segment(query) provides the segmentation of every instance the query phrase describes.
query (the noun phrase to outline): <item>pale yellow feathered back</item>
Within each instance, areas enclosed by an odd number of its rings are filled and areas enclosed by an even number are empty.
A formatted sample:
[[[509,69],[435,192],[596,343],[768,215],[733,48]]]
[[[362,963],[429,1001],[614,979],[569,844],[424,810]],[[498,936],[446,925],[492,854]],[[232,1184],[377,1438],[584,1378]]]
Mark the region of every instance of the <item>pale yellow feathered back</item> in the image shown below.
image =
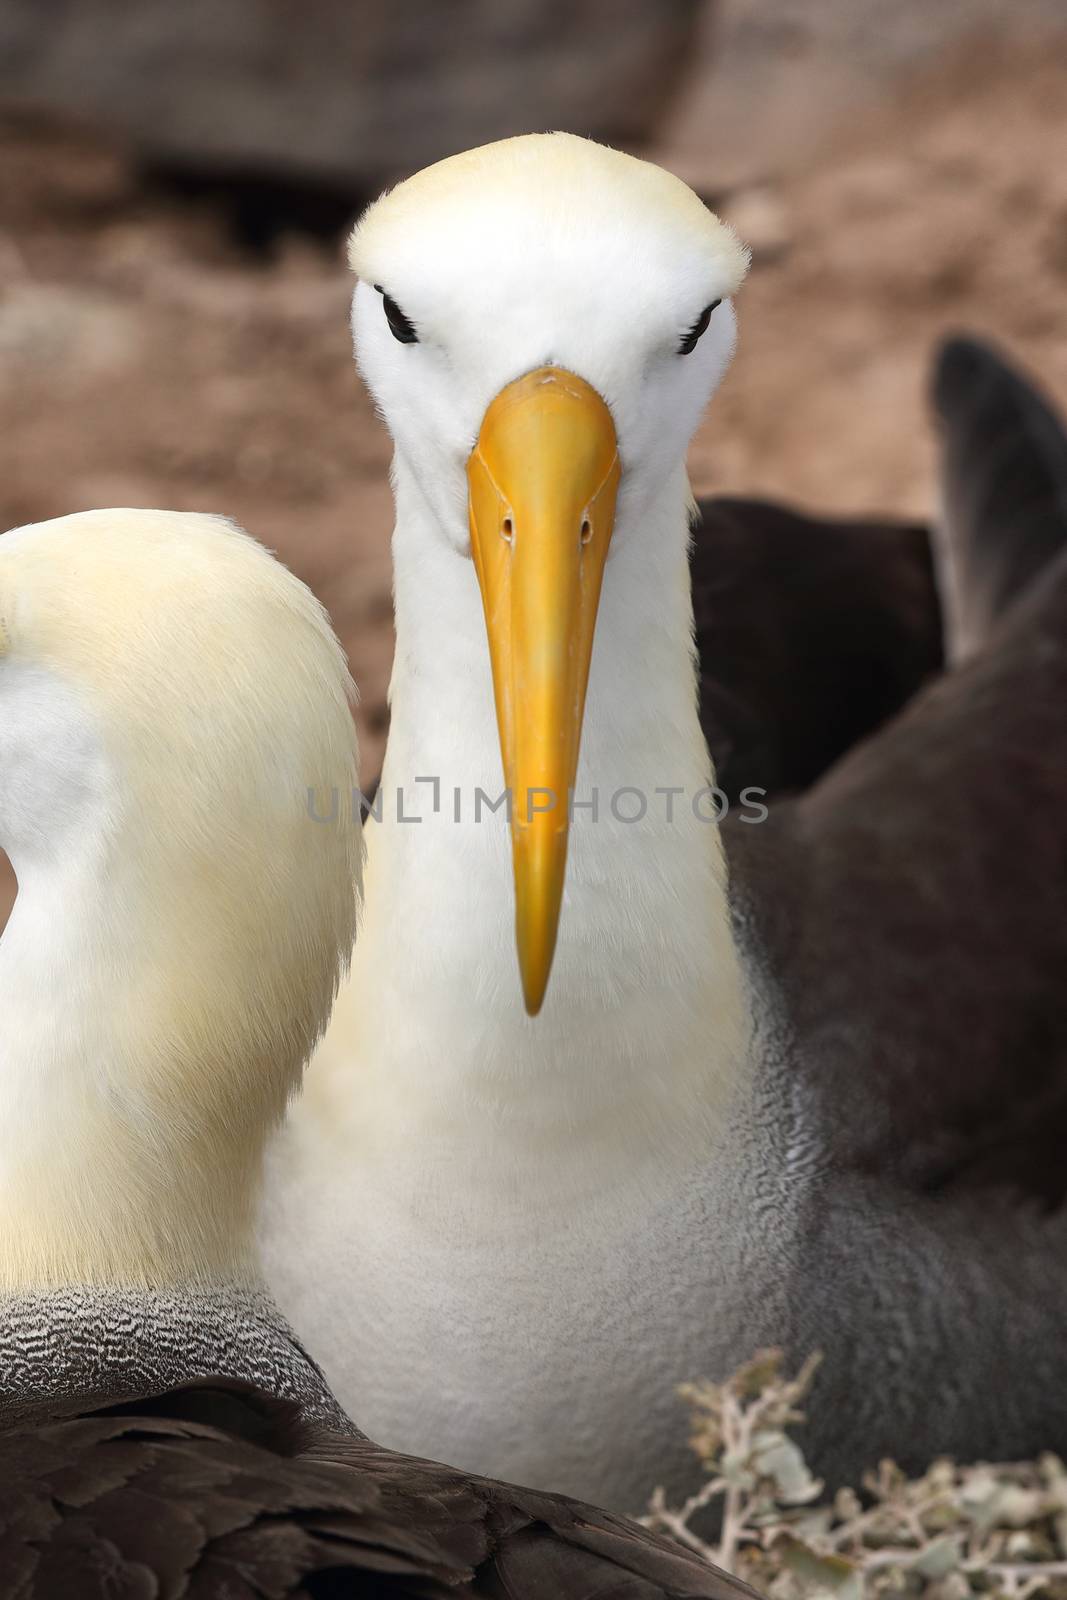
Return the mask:
[[[217,518],[148,511],[105,511],[35,525],[0,538],[0,642],[8,659],[37,663],[80,691],[99,729],[115,776],[115,805],[105,824],[96,918],[85,926],[76,1015],[70,995],[56,995],[57,1052],[79,1040],[83,1059],[63,1062],[53,1128],[27,1138],[21,1171],[7,1156],[0,1191],[0,1281],[159,1281],[232,1273],[246,1253],[264,1139],[300,1082],[301,1069],[325,1024],[355,933],[361,843],[350,800],[358,781],[347,666],[325,614],[308,590],[248,536]],[[19,1045],[0,1036],[0,1054]]]

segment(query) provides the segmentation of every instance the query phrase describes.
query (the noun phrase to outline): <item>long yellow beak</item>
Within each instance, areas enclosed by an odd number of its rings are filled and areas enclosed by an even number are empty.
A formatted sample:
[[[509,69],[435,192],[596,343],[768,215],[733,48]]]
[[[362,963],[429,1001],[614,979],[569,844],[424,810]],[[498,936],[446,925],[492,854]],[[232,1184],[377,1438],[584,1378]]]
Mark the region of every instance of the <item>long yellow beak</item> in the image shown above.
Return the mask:
[[[471,546],[484,604],[505,780],[510,791],[518,958],[527,1013],[535,1016],[542,1006],[554,955],[565,873],[571,794],[576,776],[583,712],[603,570],[612,533],[620,466],[615,429],[606,403],[587,382],[562,368],[542,367],[506,386],[488,406],[468,468]]]

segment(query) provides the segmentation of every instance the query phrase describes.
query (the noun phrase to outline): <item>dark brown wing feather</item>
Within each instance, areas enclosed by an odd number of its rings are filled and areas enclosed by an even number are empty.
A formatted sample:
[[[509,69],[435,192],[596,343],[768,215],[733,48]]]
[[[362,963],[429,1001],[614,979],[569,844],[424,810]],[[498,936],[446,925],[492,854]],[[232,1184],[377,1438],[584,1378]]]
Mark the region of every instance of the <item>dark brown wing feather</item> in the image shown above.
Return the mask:
[[[956,618],[962,640],[972,647],[986,638],[994,621],[1063,547],[1067,531],[1067,434],[1049,403],[994,347],[977,339],[960,337],[947,341],[939,353],[931,391],[942,434],[941,486],[948,559]]]
[[[287,1403],[240,1384],[214,1383],[176,1389],[154,1399],[69,1418],[36,1420],[0,1435],[0,1564],[4,1595],[31,1600],[171,1600],[272,1600],[294,1596],[317,1600],[354,1596],[492,1596],[496,1600],[650,1600],[666,1596],[753,1600],[750,1588],[622,1518],[558,1497],[473,1478],[443,1466],[396,1455],[365,1441],[306,1429]]]
[[[921,1192],[1000,1184],[1053,1208],[1067,1197],[1067,679],[1067,521],[1043,523],[1042,549],[1062,551],[1004,610],[976,656],[929,688],[880,734],[846,756],[820,784],[795,803],[773,807],[767,823],[726,829],[735,880],[749,901],[786,992],[806,1081],[821,1094],[831,1157],[843,1168],[901,1178]],[[951,483],[966,483],[969,461],[986,488],[970,498],[953,489],[957,520],[968,504],[982,528],[959,523],[956,535],[977,552],[1014,539],[1013,509],[1029,528],[1026,496],[1001,495],[982,428],[963,435],[951,430],[945,470]],[[1007,410],[1000,408],[1001,449],[995,453],[1014,484],[1027,481],[1026,458],[1039,476],[1046,442],[1027,402],[1017,408],[1014,435]],[[1006,603],[1017,582],[1006,554],[989,594]],[[1001,395],[1020,393],[1015,379]]]
[[[816,520],[768,502],[720,498],[700,502],[691,561],[696,637],[701,666],[699,711],[720,786],[734,804],[745,786],[758,786],[773,795],[807,788],[845,752],[893,716],[942,665],[942,622],[927,528],[903,523]]]

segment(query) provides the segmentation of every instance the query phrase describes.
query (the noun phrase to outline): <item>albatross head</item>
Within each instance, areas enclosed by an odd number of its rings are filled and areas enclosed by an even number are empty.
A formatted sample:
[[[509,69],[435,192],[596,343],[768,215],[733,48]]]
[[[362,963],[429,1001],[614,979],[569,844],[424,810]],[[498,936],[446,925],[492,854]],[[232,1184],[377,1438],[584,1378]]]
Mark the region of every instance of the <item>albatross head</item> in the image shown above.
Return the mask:
[[[317,791],[316,815],[328,815],[330,788],[350,796],[356,768],[345,658],[311,593],[247,535],[214,517],[143,511],[98,511],[26,527],[0,537],[0,842],[15,866],[21,891],[0,945],[0,1062],[5,1114],[0,1132],[0,1198],[4,1267],[34,1236],[43,1241],[35,1262],[46,1276],[153,1275],[172,1267],[179,1253],[217,1264],[249,1217],[261,1148],[325,1022],[354,934],[359,827],[313,821],[307,791]],[[95,1265],[79,1253],[91,1235],[99,1246]]]
[[[736,330],[731,300],[744,275],[748,257],[732,233],[682,182],[662,169],[583,139],[560,133],[519,137],[445,160],[407,180],[368,209],[352,236],[349,259],[358,277],[352,319],[361,369],[393,435],[399,461],[428,504],[439,537],[473,561],[483,599],[505,778],[511,793],[517,942],[526,1008],[539,1011],[551,969],[566,866],[569,792],[574,783],[601,584],[611,583],[611,547],[617,519],[627,538],[641,539],[641,511],[678,476],[691,435],[732,354]]]

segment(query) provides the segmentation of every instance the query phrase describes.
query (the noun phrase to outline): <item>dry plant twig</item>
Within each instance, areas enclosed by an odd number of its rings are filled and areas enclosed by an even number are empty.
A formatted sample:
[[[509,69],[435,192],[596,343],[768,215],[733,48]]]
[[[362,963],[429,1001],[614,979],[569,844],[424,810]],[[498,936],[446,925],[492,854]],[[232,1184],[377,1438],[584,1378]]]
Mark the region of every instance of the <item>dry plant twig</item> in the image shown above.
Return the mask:
[[[714,1564],[739,1574],[774,1600],[971,1600],[971,1596],[1023,1600],[1040,1594],[1051,1600],[1067,1600],[1067,1468],[1052,1454],[1031,1462],[959,1466],[939,1459],[919,1479],[910,1479],[889,1460],[865,1477],[861,1491],[843,1489],[828,1501],[787,1429],[805,1419],[803,1409],[820,1357],[812,1355],[793,1379],[783,1375],[781,1351],[765,1349],[721,1385],[703,1381],[680,1388],[694,1415],[691,1442],[707,1476],[700,1489],[678,1507],[670,1507],[661,1488],[653,1494],[644,1524],[667,1533]],[[712,1542],[693,1527],[714,1507],[722,1516],[718,1542]]]

